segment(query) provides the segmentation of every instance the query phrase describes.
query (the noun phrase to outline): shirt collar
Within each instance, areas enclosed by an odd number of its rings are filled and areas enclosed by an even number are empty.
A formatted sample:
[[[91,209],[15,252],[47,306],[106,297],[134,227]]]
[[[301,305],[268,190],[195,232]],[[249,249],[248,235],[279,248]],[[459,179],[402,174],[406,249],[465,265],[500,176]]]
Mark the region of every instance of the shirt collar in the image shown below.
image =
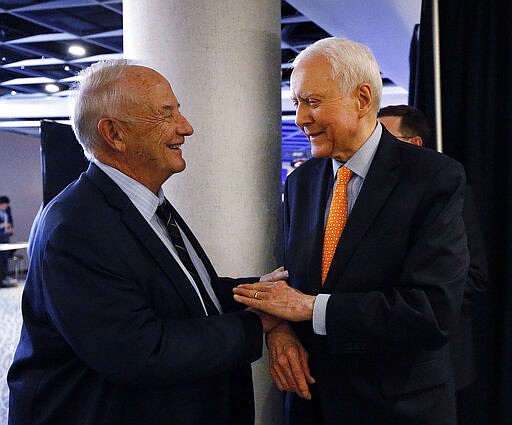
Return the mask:
[[[149,222],[154,215],[159,204],[163,203],[164,195],[162,188],[159,189],[157,196],[141,183],[123,173],[117,169],[101,162],[96,159],[93,162],[103,171],[121,188],[144,218]]]
[[[336,177],[336,174],[339,168],[344,165],[348,168],[355,174],[365,179],[378,146],[382,133],[382,125],[377,120],[377,124],[374,130],[370,136],[366,141],[352,156],[346,163],[341,163],[333,158],[332,162],[334,177]]]

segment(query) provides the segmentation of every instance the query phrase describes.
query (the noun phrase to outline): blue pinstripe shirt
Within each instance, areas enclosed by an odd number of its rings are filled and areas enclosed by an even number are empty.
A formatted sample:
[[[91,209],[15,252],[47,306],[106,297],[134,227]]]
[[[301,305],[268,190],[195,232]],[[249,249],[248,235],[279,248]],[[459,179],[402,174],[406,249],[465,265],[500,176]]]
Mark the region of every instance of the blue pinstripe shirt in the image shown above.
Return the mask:
[[[180,266],[198,295],[206,314],[206,309],[198,289],[194,280],[179,258],[178,254],[168,235],[165,225],[156,214],[156,208],[164,201],[164,194],[161,187],[157,196],[146,187],[137,181],[118,170],[95,159],[95,164],[113,180],[128,197],[153,230],[164,244],[175,260]],[[210,276],[201,260],[182,230],[180,231],[188,252],[209,295],[218,309],[222,313],[221,305],[212,288]]]

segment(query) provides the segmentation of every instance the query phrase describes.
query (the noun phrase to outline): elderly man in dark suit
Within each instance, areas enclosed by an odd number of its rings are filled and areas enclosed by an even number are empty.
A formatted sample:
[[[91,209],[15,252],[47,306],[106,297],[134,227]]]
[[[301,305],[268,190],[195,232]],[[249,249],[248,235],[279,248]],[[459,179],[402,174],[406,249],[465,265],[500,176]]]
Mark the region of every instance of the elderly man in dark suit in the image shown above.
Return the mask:
[[[468,256],[465,230],[461,215],[465,182],[464,172],[460,164],[441,154],[399,141],[377,122],[382,86],[378,65],[367,47],[346,39],[328,38],[311,45],[296,57],[291,78],[291,94],[297,109],[296,122],[310,140],[313,158],[299,167],[287,178],[284,206],[284,250],[285,266],[289,273],[289,285],[284,282],[243,285],[234,289],[236,300],[289,320],[275,328],[267,337],[272,360],[271,372],[279,388],[288,390],[286,401],[288,423],[292,425],[454,425],[456,421],[452,367],[449,358],[449,339],[459,315],[468,267]]]
[[[32,255],[23,297],[23,325],[20,342],[8,377],[10,392],[9,424],[14,425],[77,425],[252,424],[254,414],[250,363],[261,356],[262,333],[276,325],[276,319],[261,313],[242,311],[232,298],[232,286],[246,281],[218,277],[205,253],[187,225],[164,197],[161,186],[169,177],[185,168],[181,147],[194,130],[180,111],[178,101],[166,79],[154,70],[122,60],[97,63],[82,73],[73,118],[75,133],[91,163],[87,171],[48,204],[42,213],[32,241]]]

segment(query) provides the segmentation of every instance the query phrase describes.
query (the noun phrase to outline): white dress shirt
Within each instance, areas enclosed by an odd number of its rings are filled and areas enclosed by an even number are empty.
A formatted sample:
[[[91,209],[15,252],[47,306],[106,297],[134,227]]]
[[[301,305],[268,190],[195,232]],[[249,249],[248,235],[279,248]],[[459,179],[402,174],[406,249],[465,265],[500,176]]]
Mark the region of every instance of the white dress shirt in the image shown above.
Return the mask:
[[[168,235],[167,228],[160,218],[155,214],[158,207],[164,200],[164,195],[162,189],[160,188],[157,196],[146,187],[137,181],[118,170],[95,159],[94,163],[112,179],[128,197],[153,230],[164,244],[183,271],[196,292],[206,313],[206,308],[196,284],[193,278],[188,271],[179,258],[178,254]],[[203,283],[205,288],[216,307],[222,313],[223,311],[219,301],[215,294],[211,285],[211,279],[203,263],[183,231],[178,227],[190,257]]]
[[[336,176],[338,169],[343,165],[351,170],[353,174],[347,186],[347,193],[348,211],[349,217],[356,201],[376,152],[382,133],[382,125],[377,121],[377,126],[366,142],[358,149],[348,161],[344,165],[332,158],[332,164],[334,176],[334,183],[327,204],[324,220],[324,230],[326,224],[332,198],[332,194],[337,183]],[[316,334],[323,335],[327,335],[326,326],[326,309],[330,294],[318,294],[315,301],[313,313],[313,329]]]

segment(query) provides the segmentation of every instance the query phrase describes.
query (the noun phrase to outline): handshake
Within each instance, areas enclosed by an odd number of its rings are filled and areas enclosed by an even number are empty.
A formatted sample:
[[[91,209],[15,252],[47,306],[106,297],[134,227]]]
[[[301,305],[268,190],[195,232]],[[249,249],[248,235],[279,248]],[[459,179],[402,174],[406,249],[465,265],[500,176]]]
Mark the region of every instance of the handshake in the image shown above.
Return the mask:
[[[262,276],[259,282],[251,284],[243,284],[233,288],[234,299],[238,302],[248,306],[250,311],[257,313],[262,322],[264,331],[267,335],[267,341],[270,357],[270,373],[275,384],[282,391],[293,391],[302,398],[311,399],[311,394],[307,385],[316,383],[309,370],[308,355],[287,321],[299,322],[298,321],[312,320],[314,304],[316,297],[305,294],[289,286],[285,281],[288,277],[288,272],[281,267],[272,272]]]
[[[288,277],[288,273],[282,266],[272,272],[262,276],[259,282],[251,284],[243,284],[238,286],[233,289],[235,300],[249,307],[258,314],[263,313],[274,316],[279,319],[291,321],[299,321],[312,320],[314,303],[316,298],[315,296],[307,295],[289,286],[285,281]],[[267,333],[270,329],[264,331]]]

